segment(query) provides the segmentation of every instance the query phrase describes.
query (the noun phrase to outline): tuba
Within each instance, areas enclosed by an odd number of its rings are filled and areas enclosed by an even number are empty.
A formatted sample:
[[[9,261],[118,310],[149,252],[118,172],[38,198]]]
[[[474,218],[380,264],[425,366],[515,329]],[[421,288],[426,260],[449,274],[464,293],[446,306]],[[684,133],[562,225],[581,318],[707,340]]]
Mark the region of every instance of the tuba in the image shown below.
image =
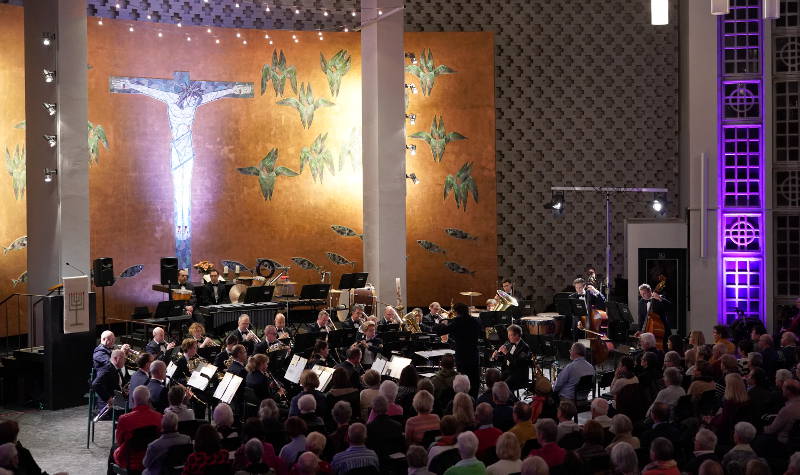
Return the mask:
[[[513,306],[518,306],[518,302],[517,299],[502,290],[497,290],[497,298],[498,302],[493,311],[504,311]]]
[[[417,311],[413,311],[404,315],[402,319],[405,331],[413,333],[420,333],[421,329],[417,320]]]

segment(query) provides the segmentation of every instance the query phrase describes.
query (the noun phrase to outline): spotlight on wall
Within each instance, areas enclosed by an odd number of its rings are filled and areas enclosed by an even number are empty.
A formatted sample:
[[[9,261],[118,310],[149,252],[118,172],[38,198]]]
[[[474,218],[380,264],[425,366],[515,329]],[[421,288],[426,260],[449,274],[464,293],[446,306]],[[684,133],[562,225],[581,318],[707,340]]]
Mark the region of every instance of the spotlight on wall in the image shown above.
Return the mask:
[[[669,0],[651,0],[651,25],[667,25],[669,22]]]
[[[411,125],[414,125],[416,120],[416,115],[414,114],[405,114],[405,118],[408,120]]]
[[[44,181],[45,183],[49,183],[53,181],[53,179],[57,174],[57,170],[55,169],[45,168],[44,171]]]
[[[552,210],[554,215],[559,216],[564,214],[565,208],[565,197],[563,192],[553,192],[552,196],[550,201],[544,205],[544,208]]]
[[[417,64],[417,59],[414,53],[413,52],[409,52],[404,54],[405,58],[409,59],[410,60],[412,64]]]
[[[48,69],[43,69],[43,76],[44,80],[46,83],[50,83],[54,82],[56,75],[56,71],[46,70]]]
[[[44,137],[43,138],[51,148],[55,147],[57,144],[57,137],[54,135],[50,135],[46,134],[42,136]]]
[[[730,10],[730,0],[711,0],[711,15],[725,15],[729,14]]]
[[[42,44],[47,47],[51,46],[54,40],[55,40],[55,36],[54,34],[46,32],[42,34]]]
[[[415,173],[410,173],[412,174],[406,174],[406,178],[410,180],[411,180],[412,184],[416,185],[416,184],[420,183],[420,181],[418,177],[417,177]]]
[[[47,111],[49,116],[53,116],[57,113],[57,108],[56,104],[52,103],[48,103],[46,102],[42,104],[43,108]]]
[[[412,144],[407,144],[405,147],[407,151],[409,151],[412,156],[416,155],[416,145]]]
[[[416,85],[407,83],[403,85],[406,87],[405,88],[410,90],[412,94],[417,94],[418,92]]]
[[[762,9],[764,19],[780,19],[780,0],[763,0],[763,4]]]
[[[655,194],[653,200],[648,203],[649,207],[656,213],[663,216],[666,212],[666,200],[663,194]]]

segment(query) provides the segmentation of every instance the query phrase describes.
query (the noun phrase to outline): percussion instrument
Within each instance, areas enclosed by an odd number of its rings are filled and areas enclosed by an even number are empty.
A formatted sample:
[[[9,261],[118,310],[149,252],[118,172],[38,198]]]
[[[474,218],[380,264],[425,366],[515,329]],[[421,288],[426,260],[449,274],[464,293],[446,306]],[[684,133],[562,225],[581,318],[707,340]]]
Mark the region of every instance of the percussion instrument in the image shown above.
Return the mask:
[[[461,294],[459,295],[473,297],[481,296],[482,294],[483,293],[472,291],[464,291],[459,293]]]
[[[554,334],[558,337],[563,336],[565,316],[560,314],[556,312],[542,312],[544,313],[539,313],[535,316],[544,317],[548,317],[553,319],[554,323]]]
[[[181,301],[187,301],[191,299],[193,293],[191,290],[179,289],[172,289],[171,292],[172,300]]]
[[[521,319],[526,326],[530,335],[547,336],[553,336],[556,332],[555,320],[551,317],[545,316],[526,316]]]
[[[376,307],[374,289],[371,287],[364,287],[366,288],[353,289],[353,297],[351,300],[352,304],[364,304],[364,311],[366,315],[371,315],[375,313],[375,305]]]
[[[244,299],[244,294],[246,293],[248,286],[244,284],[238,283],[231,287],[229,292],[229,296],[231,303],[243,303]]]

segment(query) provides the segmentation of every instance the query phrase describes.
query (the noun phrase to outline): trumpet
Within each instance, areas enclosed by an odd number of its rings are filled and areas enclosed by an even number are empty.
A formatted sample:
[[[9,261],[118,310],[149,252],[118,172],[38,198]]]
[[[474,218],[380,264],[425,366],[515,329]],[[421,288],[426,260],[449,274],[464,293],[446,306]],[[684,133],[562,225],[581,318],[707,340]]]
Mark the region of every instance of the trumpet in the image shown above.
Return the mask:
[[[248,337],[251,333],[253,336],[252,341],[257,344],[261,342],[261,340],[258,336],[255,331],[249,330],[248,331]]]

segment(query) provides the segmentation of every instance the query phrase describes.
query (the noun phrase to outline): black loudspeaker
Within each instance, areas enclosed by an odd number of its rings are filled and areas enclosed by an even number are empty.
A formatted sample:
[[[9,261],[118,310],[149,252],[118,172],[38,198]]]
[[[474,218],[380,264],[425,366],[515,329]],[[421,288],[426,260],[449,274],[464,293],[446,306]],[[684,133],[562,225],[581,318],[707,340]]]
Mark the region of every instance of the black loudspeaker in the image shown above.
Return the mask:
[[[101,287],[112,286],[115,281],[113,266],[113,259],[109,257],[103,257],[94,259],[93,263],[94,285],[97,287]]]
[[[160,260],[160,269],[161,285],[167,285],[173,283],[177,283],[178,279],[178,259],[175,257],[162,257]]]

